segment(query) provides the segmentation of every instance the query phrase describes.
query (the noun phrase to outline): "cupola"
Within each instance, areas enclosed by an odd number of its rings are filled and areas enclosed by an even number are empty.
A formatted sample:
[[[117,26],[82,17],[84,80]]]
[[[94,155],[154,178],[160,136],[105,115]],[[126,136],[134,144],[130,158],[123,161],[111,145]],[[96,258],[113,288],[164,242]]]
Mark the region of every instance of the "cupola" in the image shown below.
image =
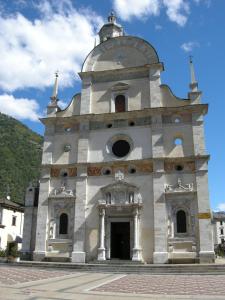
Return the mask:
[[[116,16],[114,12],[112,11],[108,17],[108,23],[104,24],[102,28],[101,28],[99,32],[100,42],[101,43],[111,38],[117,37],[119,36],[123,36],[124,34],[124,32],[122,26],[116,23]]]

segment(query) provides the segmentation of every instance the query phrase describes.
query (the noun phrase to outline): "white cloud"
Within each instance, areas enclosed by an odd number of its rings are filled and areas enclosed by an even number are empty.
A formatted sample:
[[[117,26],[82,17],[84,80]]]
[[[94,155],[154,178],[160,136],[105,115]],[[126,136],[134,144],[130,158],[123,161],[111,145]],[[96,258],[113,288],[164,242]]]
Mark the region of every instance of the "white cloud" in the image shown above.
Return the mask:
[[[159,14],[160,6],[159,0],[143,0],[139,1],[135,0],[114,0],[114,7],[117,13],[120,17],[122,19],[126,21],[130,20],[133,17],[142,18],[151,15],[155,15]]]
[[[187,20],[187,16],[189,13],[189,4],[187,1],[183,0],[163,0],[163,3],[166,8],[166,12],[170,20],[176,23],[181,26],[183,26],[186,24]]]
[[[220,203],[217,208],[218,208],[219,211],[225,211],[225,201],[224,203]]]
[[[58,105],[61,109],[65,109],[68,105],[68,103],[62,100],[60,100],[58,101]]]
[[[12,91],[25,88],[32,87],[41,89],[52,85],[54,73],[58,69],[60,73],[60,86],[71,86],[79,71],[82,63],[85,57],[93,47],[96,31],[102,23],[102,19],[92,11],[82,10],[78,10],[74,8],[69,0],[64,0],[52,2],[45,0],[40,2],[37,6],[40,12],[40,17],[32,21],[28,19],[20,13],[13,15],[0,15],[0,88],[5,91]]]
[[[160,24],[156,24],[155,26],[155,30],[159,31],[163,29],[163,28]]]
[[[39,109],[39,105],[36,100],[32,99],[22,98],[16,98],[12,95],[8,94],[4,94],[0,95],[0,112],[11,116],[18,119],[23,120],[37,121],[40,116]]]
[[[113,0],[115,10],[120,18],[126,21],[130,20],[134,17],[141,19],[151,16],[155,16],[159,15],[162,10],[166,10],[166,13],[170,21],[177,23],[180,26],[184,26],[186,23],[190,12],[190,8],[191,0]],[[208,3],[210,0],[194,0],[194,2],[199,4],[202,3]]]
[[[192,52],[194,48],[199,47],[199,43],[197,42],[185,42],[187,43],[183,43],[181,46],[181,49],[185,51],[186,52]]]

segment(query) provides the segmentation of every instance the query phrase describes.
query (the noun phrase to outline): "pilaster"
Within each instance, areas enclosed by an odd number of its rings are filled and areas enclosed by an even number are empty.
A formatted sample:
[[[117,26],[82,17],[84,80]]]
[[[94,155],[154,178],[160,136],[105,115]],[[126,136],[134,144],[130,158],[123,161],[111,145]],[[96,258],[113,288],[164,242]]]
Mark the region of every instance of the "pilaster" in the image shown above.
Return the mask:
[[[91,113],[91,88],[92,84],[91,81],[91,77],[84,77],[82,81],[82,90],[81,99],[80,114],[87,114]]]
[[[42,164],[52,164],[53,157],[54,137],[55,130],[55,126],[53,124],[51,125],[46,125],[45,132],[43,148],[42,160]]]
[[[205,143],[204,132],[203,115],[202,115],[198,113],[193,113],[192,118],[192,124],[193,136],[194,154],[195,156],[200,155],[204,155],[206,154]]]
[[[211,215],[209,199],[208,188],[208,174],[207,161],[202,159],[201,161],[200,159],[196,161],[196,183],[197,191],[198,211],[198,215],[199,237],[199,253],[200,263],[207,263],[214,262],[215,256],[214,252],[213,237],[213,227],[211,223]]]
[[[150,87],[150,107],[161,107],[161,92],[160,87],[161,83],[160,74],[160,69],[158,66],[157,68],[151,67],[149,71],[149,77],[150,83],[149,81]]]
[[[85,208],[87,192],[87,168],[85,167],[80,166],[77,170],[78,174],[78,178],[76,184],[76,199],[75,203],[74,224],[74,232],[73,243],[72,262],[83,263],[85,263],[85,257],[86,259],[85,250]]]
[[[50,181],[49,178],[42,178],[40,181],[39,201],[37,219],[36,243],[35,248],[34,257],[33,255],[34,260],[40,261],[44,259],[46,252],[46,237],[47,233],[48,215],[48,198],[50,185]]]
[[[75,208],[74,219],[74,234],[73,243],[72,262],[84,263],[86,258],[85,251],[85,209],[87,193],[87,167],[81,164],[77,167],[77,171],[76,194]],[[80,133],[78,143],[78,153],[77,162],[86,164],[88,160],[88,141],[89,133],[88,135],[89,126],[89,122],[82,122],[80,125]]]
[[[164,156],[163,138],[162,117],[159,115],[155,115],[152,120],[153,121],[152,132],[152,144],[153,154],[152,152],[153,160],[153,190],[154,212],[154,244],[153,263],[168,263],[168,245],[167,240],[168,236],[167,213],[164,191],[165,178],[164,177],[164,161],[160,158]]]

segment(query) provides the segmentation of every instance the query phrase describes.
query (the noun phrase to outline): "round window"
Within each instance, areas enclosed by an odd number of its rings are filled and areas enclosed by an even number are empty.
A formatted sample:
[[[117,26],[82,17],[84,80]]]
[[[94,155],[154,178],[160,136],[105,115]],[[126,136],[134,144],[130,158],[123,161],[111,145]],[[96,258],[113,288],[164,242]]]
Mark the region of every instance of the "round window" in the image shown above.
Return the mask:
[[[131,148],[129,143],[125,140],[119,140],[115,142],[112,146],[112,151],[115,156],[120,157],[120,158],[125,156],[129,153]]]

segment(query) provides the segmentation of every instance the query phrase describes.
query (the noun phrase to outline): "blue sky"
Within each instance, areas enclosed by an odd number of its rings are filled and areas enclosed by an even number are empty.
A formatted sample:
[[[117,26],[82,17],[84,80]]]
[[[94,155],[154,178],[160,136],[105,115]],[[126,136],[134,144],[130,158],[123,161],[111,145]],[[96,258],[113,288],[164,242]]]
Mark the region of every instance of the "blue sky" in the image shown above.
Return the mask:
[[[40,0],[0,0],[0,111],[10,115],[18,119],[35,131],[42,134],[44,129],[38,118],[44,115],[51,94],[55,71],[59,69],[59,96],[62,107],[71,100],[72,96],[80,90],[80,82],[77,74],[85,57],[93,47],[99,29],[105,21],[108,14],[112,8],[116,11],[119,23],[123,25],[127,35],[136,35],[145,39],[153,45],[165,67],[162,77],[162,82],[168,84],[177,96],[186,98],[190,79],[188,63],[189,55],[193,55],[195,68],[200,90],[203,91],[203,103],[209,103],[209,112],[205,119],[205,128],[207,149],[211,157],[209,164],[209,185],[212,208],[225,210],[224,176],[223,171],[225,164],[225,141],[223,137],[225,126],[225,83],[224,79],[225,63],[224,55],[225,51],[225,0],[118,0],[100,1]]]

